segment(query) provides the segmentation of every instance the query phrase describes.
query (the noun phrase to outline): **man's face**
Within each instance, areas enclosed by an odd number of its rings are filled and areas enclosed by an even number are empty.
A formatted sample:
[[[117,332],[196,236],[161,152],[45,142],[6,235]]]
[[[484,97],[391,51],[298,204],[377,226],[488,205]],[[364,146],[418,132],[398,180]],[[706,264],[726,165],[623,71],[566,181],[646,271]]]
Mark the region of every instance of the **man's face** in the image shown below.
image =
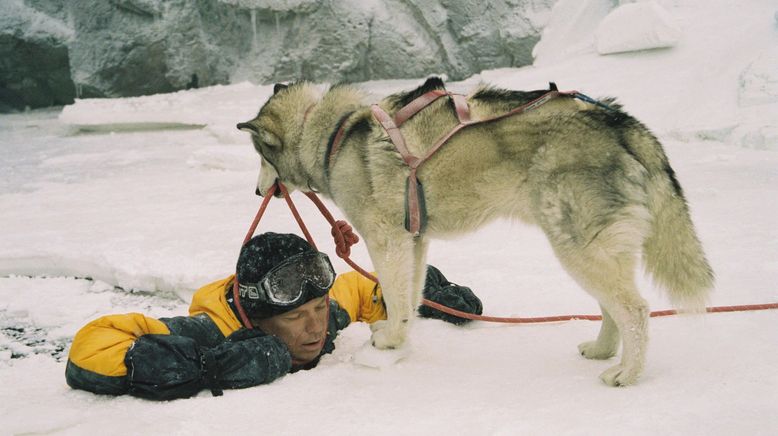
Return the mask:
[[[288,347],[295,364],[300,365],[310,362],[320,354],[326,338],[328,319],[328,311],[326,296],[312,300],[293,310],[270,318],[255,321],[254,324],[264,332],[279,337]]]

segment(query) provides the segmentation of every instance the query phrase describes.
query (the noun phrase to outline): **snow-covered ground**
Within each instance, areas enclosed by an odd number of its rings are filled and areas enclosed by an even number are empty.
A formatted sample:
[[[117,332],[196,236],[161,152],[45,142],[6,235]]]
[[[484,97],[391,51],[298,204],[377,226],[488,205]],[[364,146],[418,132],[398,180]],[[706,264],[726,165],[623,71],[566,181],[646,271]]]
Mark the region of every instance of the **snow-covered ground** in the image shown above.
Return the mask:
[[[233,126],[252,117],[272,89],[245,83],[148,97],[78,102],[64,109],[0,116],[0,423],[0,434],[203,434],[207,433],[324,434],[775,434],[778,419],[778,310],[652,319],[647,368],[639,385],[621,389],[608,388],[596,377],[614,361],[588,361],[577,355],[576,344],[596,336],[600,323],[583,321],[554,324],[513,326],[476,323],[461,328],[431,320],[416,321],[408,355],[398,362],[375,369],[358,364],[369,330],[365,325],[351,325],[338,339],[336,351],[313,370],[284,377],[270,385],[166,403],[155,403],[129,397],[109,398],[71,390],[64,381],[64,361],[71,338],[82,324],[102,314],[138,311],[157,316],[184,314],[193,289],[231,272],[241,241],[260,200],[253,194],[259,161],[246,136]],[[449,87],[463,90],[480,80],[515,89],[543,89],[549,80],[592,96],[613,95],[660,136],[690,203],[693,219],[718,279],[711,306],[778,302],[778,71],[778,1],[670,0],[659,2],[682,33],[672,48],[598,56],[595,35],[612,34],[596,26],[603,16],[552,20],[537,59],[548,59],[572,40],[577,44],[565,56],[533,67],[487,71]],[[517,223],[497,222],[471,236],[433,243],[428,260],[453,280],[471,286],[483,300],[486,314],[526,316],[597,312],[597,306],[561,269],[540,231]],[[326,224],[303,196],[294,196],[322,251],[334,254]],[[272,203],[259,229],[296,232],[296,226],[282,201]],[[377,96],[416,85],[420,80],[364,83]],[[653,310],[668,308],[669,302],[643,278],[640,285]],[[354,247],[353,259],[369,266],[363,243]],[[347,266],[337,260],[335,268],[346,272]]]

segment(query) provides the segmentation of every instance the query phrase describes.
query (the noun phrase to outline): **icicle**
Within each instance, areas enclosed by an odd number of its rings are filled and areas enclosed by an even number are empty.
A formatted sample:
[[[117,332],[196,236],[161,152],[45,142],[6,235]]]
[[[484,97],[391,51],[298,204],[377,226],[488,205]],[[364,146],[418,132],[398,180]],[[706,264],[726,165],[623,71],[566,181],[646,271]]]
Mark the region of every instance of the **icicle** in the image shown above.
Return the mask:
[[[252,27],[253,34],[252,47],[255,48],[257,43],[257,29],[256,10],[251,8],[250,12]]]
[[[275,24],[275,28],[276,34],[279,34],[280,32],[280,21],[279,12],[275,11],[274,12]]]

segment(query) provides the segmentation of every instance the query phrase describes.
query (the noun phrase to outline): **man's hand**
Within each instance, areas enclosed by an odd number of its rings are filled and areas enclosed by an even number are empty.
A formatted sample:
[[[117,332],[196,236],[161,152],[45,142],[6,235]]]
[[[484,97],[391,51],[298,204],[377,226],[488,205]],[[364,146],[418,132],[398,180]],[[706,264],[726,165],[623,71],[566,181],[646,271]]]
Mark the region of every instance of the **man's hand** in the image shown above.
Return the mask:
[[[479,298],[474,294],[470,288],[449,282],[438,269],[428,264],[424,290],[423,291],[423,297],[427,299],[445,306],[454,309],[464,312],[481,315],[482,311],[482,304]],[[422,305],[419,309],[419,313],[421,317],[438,319],[455,324],[460,325],[469,321],[469,320],[444,313],[438,310]]]
[[[285,344],[279,339],[257,330],[242,329],[235,332],[219,345],[211,348],[202,347],[192,338],[174,335],[152,334],[141,336],[126,353],[125,362],[128,369],[128,392],[133,395],[156,400],[167,400],[193,396],[203,389],[210,389],[214,395],[220,395],[223,388],[243,388],[271,382],[291,370],[291,357]]]

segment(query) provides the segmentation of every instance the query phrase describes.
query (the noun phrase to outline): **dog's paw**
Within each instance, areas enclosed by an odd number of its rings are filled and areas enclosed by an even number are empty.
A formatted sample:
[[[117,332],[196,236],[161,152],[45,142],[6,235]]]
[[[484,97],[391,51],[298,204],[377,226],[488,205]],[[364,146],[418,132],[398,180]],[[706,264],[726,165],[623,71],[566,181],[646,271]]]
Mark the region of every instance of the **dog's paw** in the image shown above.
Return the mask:
[[[410,355],[411,349],[409,342],[407,340],[403,346],[392,350],[380,350],[374,347],[369,343],[365,343],[361,348],[354,353],[353,358],[353,362],[359,365],[379,369],[390,367],[399,361]]]
[[[608,385],[617,387],[631,385],[636,383],[640,375],[640,370],[629,369],[620,364],[612,367],[603,372],[600,376],[601,380]]]
[[[605,360],[615,356],[618,347],[604,346],[597,341],[587,341],[589,342],[584,342],[578,345],[578,349],[581,355],[588,359]]]
[[[403,345],[406,336],[402,330],[394,330],[389,328],[387,323],[377,328],[374,328],[371,338],[371,342],[373,346],[379,349],[396,349]]]
[[[387,320],[380,320],[374,322],[370,324],[370,328],[371,332],[374,332],[387,328]]]

